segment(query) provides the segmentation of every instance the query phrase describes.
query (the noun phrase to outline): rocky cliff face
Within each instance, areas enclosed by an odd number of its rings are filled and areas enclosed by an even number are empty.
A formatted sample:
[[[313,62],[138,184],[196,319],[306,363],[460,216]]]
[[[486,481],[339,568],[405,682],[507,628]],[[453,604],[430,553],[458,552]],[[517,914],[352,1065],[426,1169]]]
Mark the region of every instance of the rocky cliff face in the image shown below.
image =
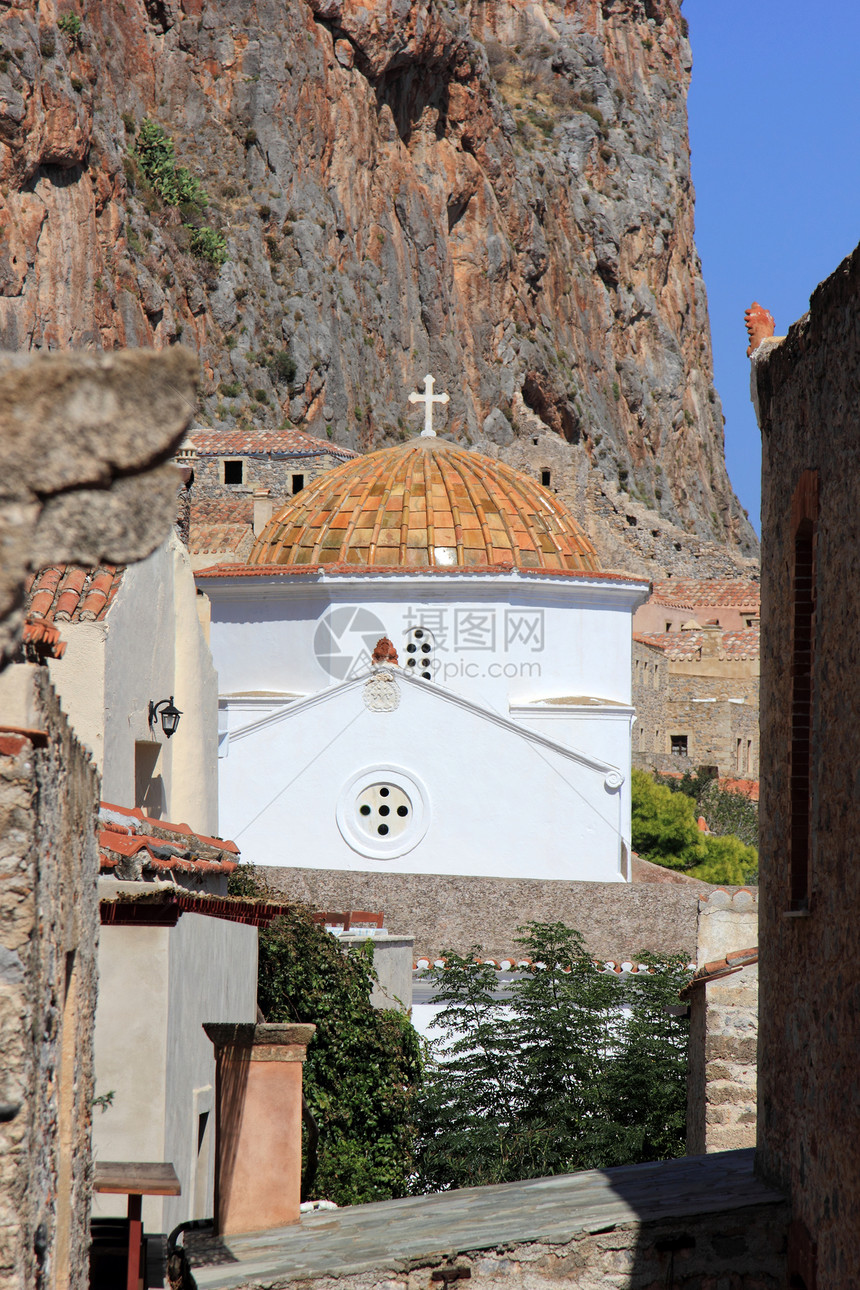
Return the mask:
[[[695,249],[685,103],[691,56],[678,0],[577,0],[576,5],[500,0],[162,0],[14,1],[3,6],[0,61],[0,343],[8,348],[190,345],[199,352],[205,377],[201,422],[217,427],[292,424],[363,450],[417,430],[422,414],[405,400],[428,370],[451,395],[443,431],[541,473],[582,513],[607,562],[655,572],[688,569],[727,571],[758,548],[725,474],[721,407],[713,385],[706,298]],[[192,227],[202,216],[166,202],[130,153],[145,117],[159,123],[174,142],[176,163],[198,178],[210,199],[202,219],[225,236],[228,260],[203,259]]]

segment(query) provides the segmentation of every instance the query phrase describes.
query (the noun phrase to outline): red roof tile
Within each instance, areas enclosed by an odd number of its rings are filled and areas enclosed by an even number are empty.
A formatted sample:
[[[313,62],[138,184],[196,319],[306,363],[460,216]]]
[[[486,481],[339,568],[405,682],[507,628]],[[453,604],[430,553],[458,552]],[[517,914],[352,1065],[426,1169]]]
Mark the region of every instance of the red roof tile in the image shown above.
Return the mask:
[[[759,956],[758,947],[751,947],[727,954],[724,958],[706,963],[696,971],[693,977],[680,993],[681,998],[688,998],[693,990],[697,988],[741,971],[744,967],[756,964]]]
[[[289,906],[225,896],[161,890],[143,891],[139,893],[120,892],[114,897],[100,900],[100,920],[102,925],[174,926],[183,912],[189,912],[258,927],[268,926],[274,919],[288,912]]]
[[[33,662],[42,661],[48,658],[60,659],[65,651],[67,642],[63,641],[58,630],[48,623],[28,620],[24,625],[22,637],[22,653],[24,661]]]
[[[704,630],[692,629],[686,631],[642,634],[636,633],[633,638],[639,643],[662,650],[667,658],[678,661],[699,658],[705,635]],[[757,627],[742,630],[721,632],[720,659],[754,659],[760,656],[760,631]]]
[[[100,811],[100,831],[98,837],[100,852],[100,866],[102,870],[113,870],[122,866],[122,860],[135,859],[145,870],[208,873],[231,873],[236,867],[239,849],[233,842],[193,832],[187,824],[175,824],[145,816],[140,808],[129,808],[102,801]]]
[[[331,455],[339,460],[348,460],[362,455],[329,440],[320,439],[295,429],[275,431],[219,431],[208,429],[192,432],[190,437],[199,456],[246,455],[309,456]]]
[[[120,586],[124,572],[124,566],[104,565],[89,569],[73,565],[56,565],[42,570],[34,575],[27,593],[26,606],[27,621],[44,623],[94,621],[104,618]]]
[[[748,579],[682,579],[655,580],[650,601],[681,608],[718,607],[733,607],[757,610],[760,604],[760,584]]]
[[[732,778],[720,778],[719,784],[722,789],[748,797],[751,801],[758,802],[759,798],[759,780]]]

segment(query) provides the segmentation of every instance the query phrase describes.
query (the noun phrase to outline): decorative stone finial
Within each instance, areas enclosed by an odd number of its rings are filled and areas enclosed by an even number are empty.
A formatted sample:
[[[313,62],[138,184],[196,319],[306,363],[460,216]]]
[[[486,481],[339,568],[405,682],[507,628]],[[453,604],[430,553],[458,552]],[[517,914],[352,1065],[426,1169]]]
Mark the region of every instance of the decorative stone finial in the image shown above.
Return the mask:
[[[746,352],[748,357],[752,355],[762,341],[774,335],[775,325],[774,319],[771,313],[755,301],[746,311],[744,316],[750,342]]]
[[[373,665],[386,664],[398,665],[398,654],[393,644],[389,638],[383,637],[377,642],[372,655],[372,661]]]
[[[423,394],[413,392],[408,396],[410,403],[416,403],[423,402],[425,406],[425,422],[421,437],[435,437],[435,432],[433,428],[433,403],[445,404],[449,402],[449,396],[447,392],[440,394],[434,394],[433,389],[435,382],[434,378],[429,374],[424,377],[425,390]]]

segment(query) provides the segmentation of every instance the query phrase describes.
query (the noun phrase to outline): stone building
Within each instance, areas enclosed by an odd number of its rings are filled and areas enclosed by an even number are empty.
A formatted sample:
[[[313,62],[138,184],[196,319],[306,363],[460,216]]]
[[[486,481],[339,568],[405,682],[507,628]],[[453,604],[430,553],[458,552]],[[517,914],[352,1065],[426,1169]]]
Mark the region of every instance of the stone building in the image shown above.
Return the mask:
[[[633,765],[665,773],[690,769],[703,765],[716,766],[720,775],[757,780],[759,767],[758,690],[760,633],[757,625],[740,631],[724,631],[717,623],[709,623],[704,626],[647,635],[634,634],[633,663],[633,702],[637,712],[633,735]]]
[[[96,904],[97,852],[92,822],[98,782],[87,752],[75,738],[50,687],[44,667],[29,663],[0,678],[0,952],[0,1048],[3,1058],[0,1080],[0,1285],[5,1290],[28,1290],[39,1285],[84,1288],[89,1240],[91,1106],[94,1088],[92,1039],[96,994],[97,908]]]
[[[654,581],[649,599],[634,614],[634,632],[643,634],[679,632],[693,620],[700,627],[706,622],[716,623],[725,631],[740,631],[759,626],[761,585],[749,578],[707,578],[693,579],[679,577]]]
[[[193,480],[189,543],[194,569],[215,562],[246,561],[252,546],[274,512],[317,477],[359,454],[338,444],[296,430],[262,431],[254,429],[225,432],[202,428],[192,432],[182,452],[183,462],[193,469]]]
[[[860,390],[860,247],[812,294],[809,311],[782,340],[762,339],[752,355],[752,384],[763,444],[762,555],[763,656],[761,707],[762,743],[769,752],[762,765],[760,887],[761,991],[758,1170],[784,1188],[792,1202],[791,1285],[803,1290],[831,1290],[856,1284],[860,1262],[860,1135],[857,1112],[857,1055],[860,1050],[860,957],[857,953],[860,883],[857,859],[857,780],[860,751],[857,590],[860,585],[860,434],[857,413]]]

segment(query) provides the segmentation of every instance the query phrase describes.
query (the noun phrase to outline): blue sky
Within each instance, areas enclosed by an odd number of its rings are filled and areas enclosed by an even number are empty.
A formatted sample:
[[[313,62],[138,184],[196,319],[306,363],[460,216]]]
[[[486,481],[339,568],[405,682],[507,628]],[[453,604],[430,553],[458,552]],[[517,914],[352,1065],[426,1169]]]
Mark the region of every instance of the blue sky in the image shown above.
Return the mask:
[[[708,292],[716,379],[726,418],[726,455],[731,481],[758,532],[760,501],[760,442],[749,395],[749,371],[743,313],[754,298],[773,312],[778,336],[806,311],[812,291],[860,241],[860,169],[857,152],[860,117],[860,3],[856,0],[833,0],[825,5],[809,0],[686,0],[683,11],[688,20],[694,61],[689,103],[692,176],[696,191],[696,239]]]

